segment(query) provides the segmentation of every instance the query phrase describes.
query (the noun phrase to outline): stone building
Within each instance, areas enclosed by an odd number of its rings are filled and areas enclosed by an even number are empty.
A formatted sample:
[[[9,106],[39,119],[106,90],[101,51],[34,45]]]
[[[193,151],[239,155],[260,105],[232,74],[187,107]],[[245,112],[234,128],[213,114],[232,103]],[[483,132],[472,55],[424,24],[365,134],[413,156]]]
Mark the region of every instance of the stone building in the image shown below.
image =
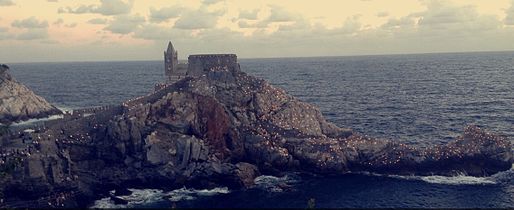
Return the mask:
[[[164,51],[165,71],[165,76],[166,76],[168,80],[172,80],[171,77],[177,72],[178,64],[178,53],[174,48],[171,42],[169,42],[168,46],[166,51]]]
[[[231,72],[239,70],[239,65],[237,62],[237,56],[234,54],[201,54],[197,55],[190,55],[188,58],[188,64],[187,77],[195,77],[203,75],[209,72],[224,71],[229,71]]]

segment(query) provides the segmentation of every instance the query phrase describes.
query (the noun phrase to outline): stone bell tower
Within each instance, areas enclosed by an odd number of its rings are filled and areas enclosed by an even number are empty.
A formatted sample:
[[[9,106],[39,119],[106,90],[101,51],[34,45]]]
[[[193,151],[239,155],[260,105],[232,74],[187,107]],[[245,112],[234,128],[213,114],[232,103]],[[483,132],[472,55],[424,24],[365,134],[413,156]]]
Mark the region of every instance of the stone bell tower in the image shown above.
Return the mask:
[[[177,71],[178,61],[178,54],[176,50],[174,48],[171,42],[169,42],[168,46],[166,51],[164,51],[165,71],[165,75],[167,78],[169,82],[173,73]]]

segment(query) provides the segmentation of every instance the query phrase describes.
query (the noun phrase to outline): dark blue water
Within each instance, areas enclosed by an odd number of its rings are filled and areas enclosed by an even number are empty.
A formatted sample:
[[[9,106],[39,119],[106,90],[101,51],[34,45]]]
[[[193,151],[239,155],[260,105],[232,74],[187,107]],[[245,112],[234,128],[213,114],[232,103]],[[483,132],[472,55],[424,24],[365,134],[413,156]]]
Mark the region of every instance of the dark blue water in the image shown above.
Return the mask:
[[[240,59],[242,69],[250,74],[263,78],[280,87],[302,100],[319,106],[326,118],[342,127],[348,127],[375,137],[395,140],[419,146],[425,146],[447,142],[461,133],[466,124],[475,124],[514,139],[514,52],[495,53],[469,53],[340,57],[262,59]],[[281,192],[258,188],[249,191],[196,197],[192,200],[182,200],[177,202],[177,207],[306,207],[308,198],[314,198],[317,207],[514,207],[514,186],[510,180],[514,177],[510,171],[497,177],[477,178],[464,176],[451,178],[437,177],[384,177],[357,175],[321,179],[305,177],[297,179],[300,183],[292,183],[292,190]],[[55,105],[66,108],[74,108],[113,104],[150,92],[155,83],[163,80],[163,65],[161,61],[134,61],[130,62],[91,62],[11,64],[12,72],[16,78]],[[137,202],[132,206],[170,206],[170,200],[158,199],[145,202]]]

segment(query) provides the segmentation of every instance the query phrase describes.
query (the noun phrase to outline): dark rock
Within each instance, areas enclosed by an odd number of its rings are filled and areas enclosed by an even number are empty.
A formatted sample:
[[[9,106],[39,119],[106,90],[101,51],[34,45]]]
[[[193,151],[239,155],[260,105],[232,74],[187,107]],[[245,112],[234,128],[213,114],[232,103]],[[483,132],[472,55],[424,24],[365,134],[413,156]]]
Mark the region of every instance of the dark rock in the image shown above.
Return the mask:
[[[114,196],[120,196],[131,195],[132,193],[133,192],[124,187],[119,187],[115,189],[114,192]]]
[[[254,165],[247,163],[241,162],[236,164],[236,173],[237,177],[241,180],[241,186],[244,186],[245,188],[249,188],[253,186],[255,184],[254,181],[256,177],[260,175],[258,168]]]
[[[74,135],[80,134],[92,138],[86,143],[59,143],[55,139],[69,139],[61,126],[51,127],[43,132],[34,134],[34,140],[41,137],[38,154],[23,160],[22,165],[0,181],[4,189],[13,189],[7,192],[33,192],[31,186],[18,184],[40,182],[46,194],[56,193],[58,188],[68,186],[92,198],[110,186],[125,188],[130,186],[167,188],[184,186],[205,187],[227,186],[235,188],[252,187],[255,177],[262,173],[276,175],[292,171],[334,175],[359,171],[365,171],[385,174],[450,175],[461,173],[477,176],[483,176],[510,169],[514,160],[510,144],[508,140],[473,126],[467,127],[463,136],[447,144],[425,149],[419,149],[408,145],[366,137],[346,128],[340,128],[324,119],[320,111],[312,105],[300,101],[266,82],[239,71],[216,71],[194,78],[184,79],[149,97],[142,103],[125,106],[121,114],[100,121],[99,113],[88,118],[65,121],[66,126],[75,126]]]

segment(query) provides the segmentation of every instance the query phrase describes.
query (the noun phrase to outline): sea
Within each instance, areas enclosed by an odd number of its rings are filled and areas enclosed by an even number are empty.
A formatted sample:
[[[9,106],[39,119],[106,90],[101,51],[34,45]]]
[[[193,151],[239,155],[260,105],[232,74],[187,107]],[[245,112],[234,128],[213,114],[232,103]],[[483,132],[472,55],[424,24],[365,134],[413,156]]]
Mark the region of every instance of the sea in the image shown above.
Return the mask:
[[[466,125],[473,124],[509,138],[514,145],[514,52],[476,52],[472,53],[458,53],[325,57],[251,59],[238,59],[243,71],[266,80],[301,100],[318,106],[327,120],[341,127],[347,127],[376,138],[387,139],[420,147],[445,144],[461,134]],[[133,194],[122,197],[130,202],[124,205],[116,205],[108,197],[93,202],[90,207],[122,207],[238,208],[402,208],[514,208],[514,173],[513,169],[486,177],[472,177],[464,174],[452,177],[434,176],[391,176],[363,173],[324,177],[291,173],[282,177],[264,175],[257,178],[255,187],[247,190],[235,190],[224,187],[212,189],[194,189],[182,188],[165,191],[157,189],[132,189]],[[52,63],[18,63],[10,64],[12,74],[20,81],[61,109],[71,109],[114,104],[151,92],[155,83],[164,81],[163,61],[151,61],[74,62]]]

